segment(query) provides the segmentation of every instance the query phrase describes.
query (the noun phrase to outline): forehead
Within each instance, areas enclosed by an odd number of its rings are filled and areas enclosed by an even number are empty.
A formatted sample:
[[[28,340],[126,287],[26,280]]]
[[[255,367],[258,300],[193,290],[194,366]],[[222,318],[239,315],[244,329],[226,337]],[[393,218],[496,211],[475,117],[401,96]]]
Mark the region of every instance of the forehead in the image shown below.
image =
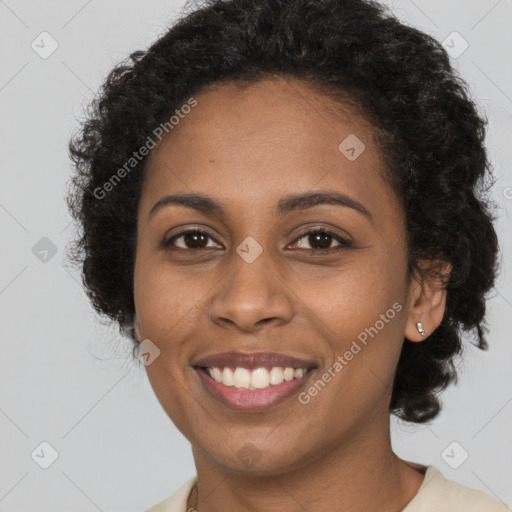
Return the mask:
[[[279,78],[265,80],[243,87],[231,82],[210,86],[195,96],[197,104],[188,114],[181,116],[179,122],[152,152],[148,160],[143,196],[156,200],[165,192],[170,193],[175,191],[211,193],[227,202],[237,200],[264,201],[287,192],[331,188],[357,195],[362,200],[368,200],[385,185],[381,177],[385,165],[376,142],[375,129],[363,116],[347,105],[338,104],[299,81]]]

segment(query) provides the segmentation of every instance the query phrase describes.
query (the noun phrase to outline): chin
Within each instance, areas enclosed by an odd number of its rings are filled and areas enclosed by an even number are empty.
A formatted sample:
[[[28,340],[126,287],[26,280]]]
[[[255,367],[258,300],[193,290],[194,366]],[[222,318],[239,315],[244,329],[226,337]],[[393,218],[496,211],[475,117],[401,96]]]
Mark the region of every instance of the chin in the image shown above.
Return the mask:
[[[214,448],[202,446],[202,451],[206,452],[215,462],[230,471],[252,474],[284,473],[305,466],[308,462],[295,446],[284,447],[279,439],[273,438],[266,431],[259,440],[254,436],[244,438],[238,441],[230,438],[228,443],[221,446],[230,450],[219,451],[219,443]]]

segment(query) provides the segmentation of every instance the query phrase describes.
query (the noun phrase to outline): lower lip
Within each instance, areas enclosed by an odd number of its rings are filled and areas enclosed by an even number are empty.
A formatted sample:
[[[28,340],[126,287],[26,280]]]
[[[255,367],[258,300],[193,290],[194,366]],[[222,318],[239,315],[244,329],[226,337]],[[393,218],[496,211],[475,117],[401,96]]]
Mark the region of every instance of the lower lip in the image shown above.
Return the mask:
[[[239,389],[234,387],[230,387],[218,382],[211,377],[205,368],[194,368],[200,378],[203,385],[207,391],[225,405],[235,410],[248,411],[260,411],[275,406],[298,392],[314,369],[309,369],[303,377],[297,379],[295,378],[289,381],[284,381],[280,384],[271,386],[264,389]]]

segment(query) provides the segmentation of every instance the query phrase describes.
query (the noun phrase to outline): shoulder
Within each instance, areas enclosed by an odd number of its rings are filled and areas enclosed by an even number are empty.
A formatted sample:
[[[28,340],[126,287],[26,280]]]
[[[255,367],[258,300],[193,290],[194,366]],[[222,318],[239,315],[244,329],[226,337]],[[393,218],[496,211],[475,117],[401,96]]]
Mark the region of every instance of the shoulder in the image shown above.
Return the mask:
[[[144,512],[186,512],[187,499],[197,479],[197,474],[195,476],[186,481],[183,485],[170,496],[164,500],[154,505],[149,509]]]
[[[512,512],[512,508],[495,498],[480,490],[469,488],[457,482],[446,479],[440,471],[435,466],[428,466],[425,474],[425,478],[417,493],[402,512],[429,512],[433,511],[440,512]]]

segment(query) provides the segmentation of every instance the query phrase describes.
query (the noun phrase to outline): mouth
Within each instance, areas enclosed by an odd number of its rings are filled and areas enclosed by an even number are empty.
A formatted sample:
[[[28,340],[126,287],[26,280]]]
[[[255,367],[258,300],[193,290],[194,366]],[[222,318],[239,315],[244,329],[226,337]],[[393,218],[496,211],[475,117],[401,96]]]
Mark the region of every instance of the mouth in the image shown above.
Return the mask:
[[[216,355],[204,360],[210,364],[196,364],[192,366],[199,377],[203,386],[210,395],[229,408],[241,411],[259,411],[273,407],[294,395],[303,387],[317,366],[301,359],[267,353],[263,354],[244,354],[230,353]],[[221,360],[227,363],[228,359],[232,364],[220,365]],[[281,366],[274,362],[287,361]],[[232,362],[238,362],[237,366]]]

